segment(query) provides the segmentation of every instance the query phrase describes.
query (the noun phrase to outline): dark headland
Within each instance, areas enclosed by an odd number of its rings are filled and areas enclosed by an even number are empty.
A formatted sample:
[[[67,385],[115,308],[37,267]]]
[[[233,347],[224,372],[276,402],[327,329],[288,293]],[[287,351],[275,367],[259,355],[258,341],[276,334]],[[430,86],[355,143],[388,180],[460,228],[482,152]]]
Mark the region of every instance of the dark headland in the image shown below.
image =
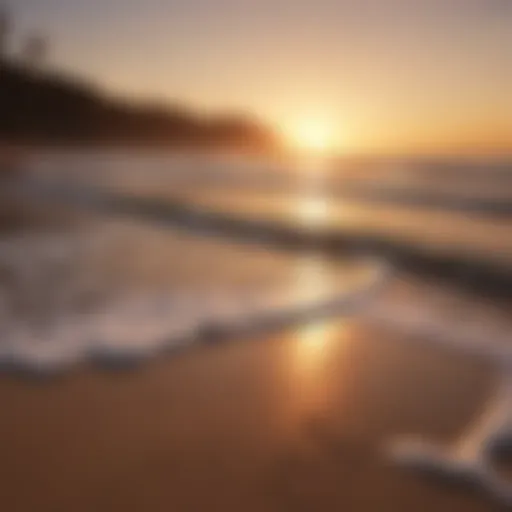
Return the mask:
[[[200,115],[180,105],[168,105],[150,101],[133,101],[114,97],[87,83],[58,73],[31,67],[16,61],[0,57],[0,142],[19,145],[40,146],[126,146],[168,148],[178,148],[259,152],[272,151],[276,146],[276,138],[270,129],[249,116],[242,114],[230,114],[215,116]]]

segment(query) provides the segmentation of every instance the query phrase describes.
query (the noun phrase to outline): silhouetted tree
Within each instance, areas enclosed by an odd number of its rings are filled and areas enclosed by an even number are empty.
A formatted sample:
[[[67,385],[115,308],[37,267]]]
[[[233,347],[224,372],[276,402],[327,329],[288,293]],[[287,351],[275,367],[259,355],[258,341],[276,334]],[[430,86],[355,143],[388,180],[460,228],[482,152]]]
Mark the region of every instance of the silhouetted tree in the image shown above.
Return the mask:
[[[179,105],[172,106],[150,103],[137,103],[108,96],[91,85],[54,73],[49,74],[39,69],[33,72],[32,63],[39,66],[43,56],[38,48],[34,55],[29,54],[29,61],[23,66],[16,62],[3,62],[0,71],[0,139],[17,143],[128,144],[192,147],[256,149],[272,149],[272,136],[267,130],[250,119],[236,116],[210,119],[203,119]]]
[[[10,35],[11,27],[11,19],[7,10],[8,9],[0,7],[0,59],[6,56],[7,49],[8,39]]]

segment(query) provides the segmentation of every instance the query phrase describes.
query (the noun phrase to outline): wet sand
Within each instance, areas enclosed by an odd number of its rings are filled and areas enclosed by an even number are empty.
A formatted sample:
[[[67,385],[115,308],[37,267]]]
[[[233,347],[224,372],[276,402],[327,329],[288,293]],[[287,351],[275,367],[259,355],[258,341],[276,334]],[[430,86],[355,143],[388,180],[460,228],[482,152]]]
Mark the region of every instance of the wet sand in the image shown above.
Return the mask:
[[[382,455],[382,445],[396,434],[417,433],[445,441],[455,438],[491,393],[494,378],[488,368],[472,358],[466,358],[426,345],[411,344],[396,335],[351,321],[343,324],[321,324],[263,339],[229,341],[225,344],[196,347],[172,359],[156,361],[128,373],[111,373],[83,368],[54,381],[29,381],[7,376],[0,377],[0,401],[4,408],[0,425],[0,505],[5,512],[156,511],[196,512],[201,510],[259,512],[288,511],[409,511],[472,512],[503,510],[472,489],[450,485],[392,467]]]

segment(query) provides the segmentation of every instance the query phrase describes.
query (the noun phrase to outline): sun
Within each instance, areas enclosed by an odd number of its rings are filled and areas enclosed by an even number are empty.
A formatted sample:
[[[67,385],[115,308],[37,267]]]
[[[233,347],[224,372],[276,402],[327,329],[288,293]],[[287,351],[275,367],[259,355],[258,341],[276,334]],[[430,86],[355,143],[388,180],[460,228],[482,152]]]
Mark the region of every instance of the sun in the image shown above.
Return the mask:
[[[289,145],[294,149],[312,152],[324,153],[335,149],[337,144],[336,135],[336,131],[333,124],[324,120],[310,118],[312,119],[304,119],[297,122],[290,126],[284,133]]]

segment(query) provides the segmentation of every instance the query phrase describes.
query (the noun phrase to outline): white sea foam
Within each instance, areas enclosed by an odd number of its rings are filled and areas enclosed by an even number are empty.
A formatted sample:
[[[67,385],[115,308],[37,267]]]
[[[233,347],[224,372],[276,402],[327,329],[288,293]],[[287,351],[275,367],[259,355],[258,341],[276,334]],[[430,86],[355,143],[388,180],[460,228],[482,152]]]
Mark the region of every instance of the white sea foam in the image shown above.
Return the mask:
[[[379,325],[384,325],[409,335],[411,340],[428,344],[439,345],[463,354],[473,355],[493,362],[507,364],[512,363],[512,319],[509,311],[485,301],[445,287],[436,287],[422,283],[402,283],[398,281],[364,311],[364,315],[368,320]]]
[[[210,338],[213,333],[227,335],[244,330],[248,332],[266,325],[271,320],[294,321],[296,314],[310,310],[342,313],[350,303],[361,299],[361,293],[371,292],[386,279],[385,264],[365,263],[349,269],[308,258],[304,259],[220,244],[121,222],[109,222],[70,233],[15,236],[0,243],[0,369],[48,374],[88,361],[114,366],[125,366]]]
[[[405,333],[408,341],[441,346],[462,356],[467,355],[483,359],[496,369],[497,387],[481,413],[465,428],[460,437],[447,446],[418,436],[404,436],[388,444],[385,449],[394,462],[408,468],[426,470],[437,473],[446,478],[464,479],[477,485],[497,499],[508,505],[512,505],[512,483],[501,475],[494,466],[493,457],[495,450],[512,442],[512,321],[508,310],[501,310],[495,305],[451,291],[418,284],[406,286],[399,283],[367,308],[365,315],[371,321]]]
[[[41,373],[52,372],[86,360],[116,364],[141,361],[185,344],[191,344],[199,339],[199,333],[212,328],[220,332],[229,333],[247,326],[257,326],[265,323],[268,318],[291,313],[298,307],[293,301],[283,303],[277,313],[270,296],[266,305],[262,298],[258,308],[240,305],[232,307],[229,301],[219,304],[213,296],[208,304],[205,296],[198,296],[194,307],[189,307],[194,298],[188,297],[186,303],[180,303],[179,296],[146,296],[120,300],[112,303],[105,308],[72,318],[64,316],[44,326],[17,325],[3,331],[3,339],[0,345],[0,367],[15,370],[31,370]],[[341,297],[326,297],[322,301],[311,303],[312,307],[328,306]]]

